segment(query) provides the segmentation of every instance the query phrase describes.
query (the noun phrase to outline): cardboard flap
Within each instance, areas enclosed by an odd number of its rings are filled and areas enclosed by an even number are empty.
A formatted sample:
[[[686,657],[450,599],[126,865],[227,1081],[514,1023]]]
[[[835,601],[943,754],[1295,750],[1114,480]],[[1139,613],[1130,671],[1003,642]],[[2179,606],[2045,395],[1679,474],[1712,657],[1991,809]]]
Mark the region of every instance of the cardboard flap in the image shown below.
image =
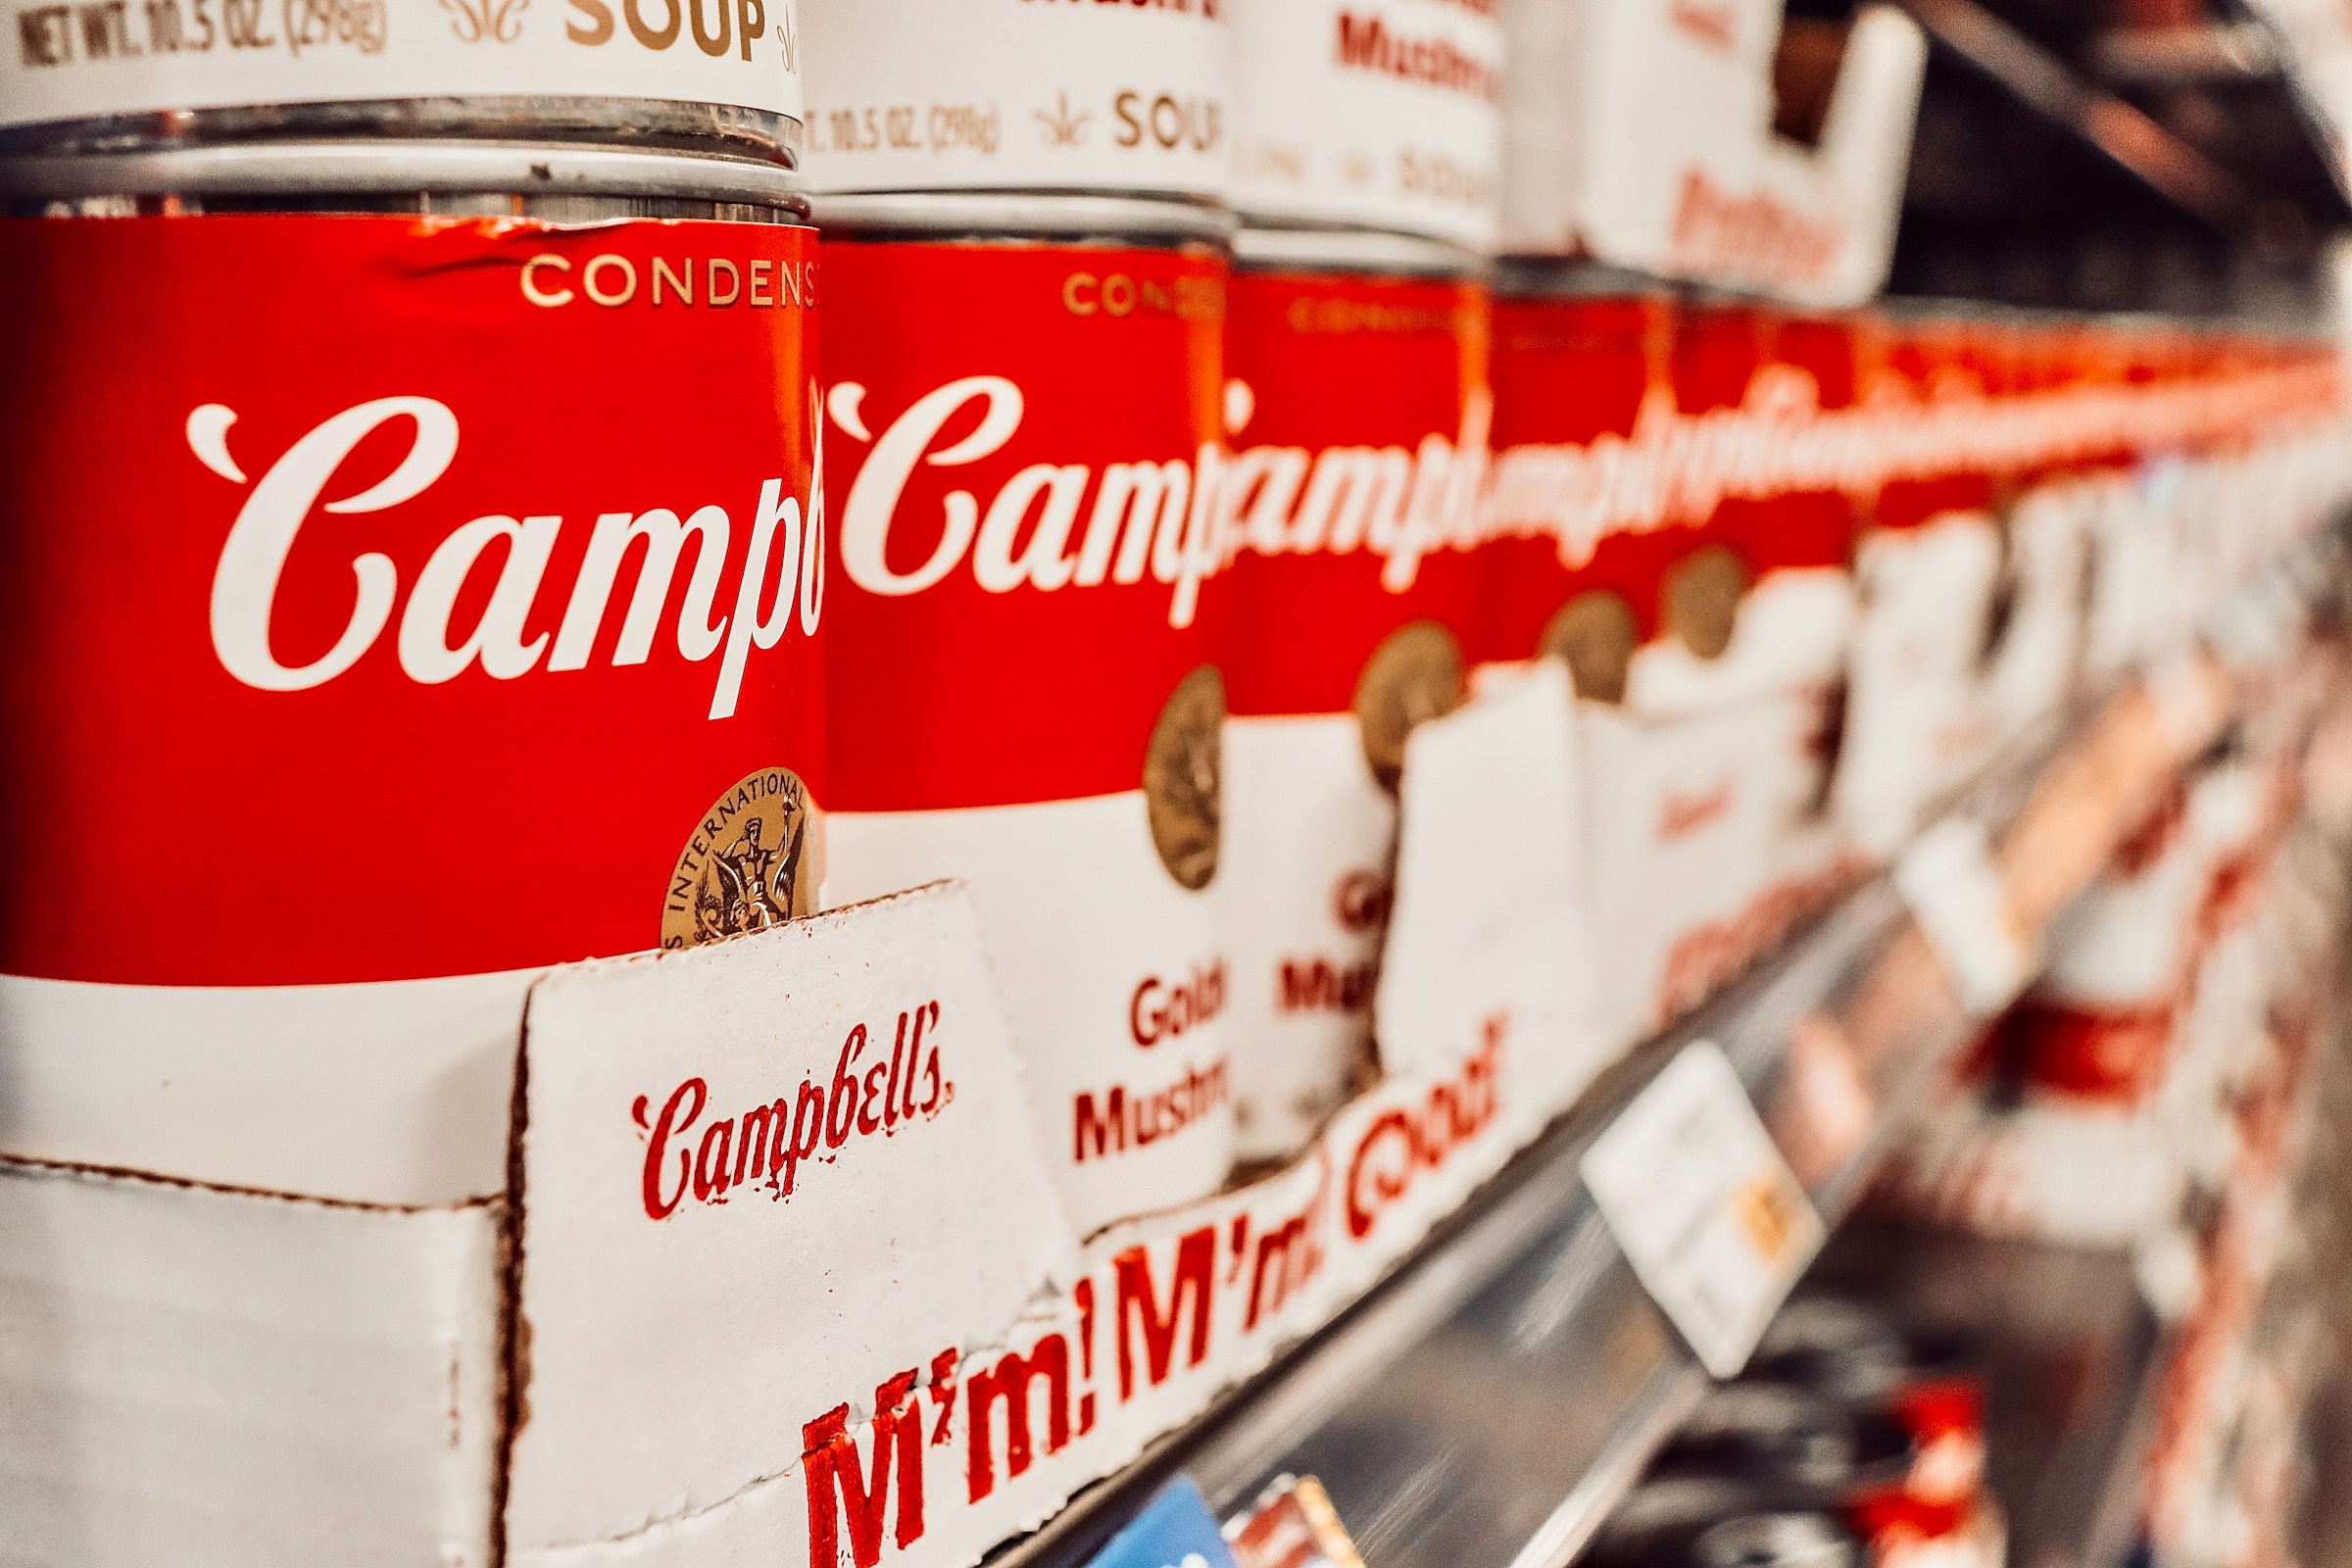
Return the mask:
[[[1841,673],[1856,613],[1851,574],[1837,567],[1799,567],[1769,572],[1753,585],[1741,601],[1729,646],[1715,660],[1702,660],[1671,635],[1637,649],[1629,668],[1624,707],[1630,714],[1652,719],[1690,716],[1829,683]]]
[[[1075,1254],[1075,1244],[1035,1145],[1023,1079],[1006,1035],[968,893],[945,883],[707,948],[574,965],[552,973],[534,990],[526,1022],[516,1128],[518,1428],[514,1441],[507,1533],[516,1552],[628,1540],[661,1522],[693,1519],[800,1464],[807,1422],[876,1366],[928,1365],[941,1349],[1005,1332]]]
[[[1396,902],[1375,1001],[1375,1034],[1386,1073],[1437,1071],[1476,1047],[1491,1019],[1547,1019],[1573,1036],[1590,991],[1582,934],[1572,704],[1564,665],[1547,659],[1483,684],[1478,697],[1453,714],[1419,725],[1409,739],[1401,787]]]
[[[1891,5],[1866,4],[1856,11],[1814,162],[1827,185],[1841,198],[1848,214],[1850,237],[1835,270],[1816,297],[1826,301],[1862,302],[1878,292],[1889,263],[1900,203],[1908,172],[1912,130],[1928,59],[1926,37],[1916,23]]]
[[[1520,0],[1504,13],[1513,55],[1505,114],[1511,157],[1549,143],[1573,149],[1574,168],[1513,173],[1506,183],[1502,248],[1525,253],[1580,249],[1624,268],[1763,291],[1817,305],[1859,303],[1875,292],[1886,270],[1926,55],[1918,25],[1888,5],[1864,5],[1851,29],[1816,148],[1775,135],[1772,73],[1783,9],[1777,0]],[[1556,12],[1585,12],[1580,25],[1562,25]]]

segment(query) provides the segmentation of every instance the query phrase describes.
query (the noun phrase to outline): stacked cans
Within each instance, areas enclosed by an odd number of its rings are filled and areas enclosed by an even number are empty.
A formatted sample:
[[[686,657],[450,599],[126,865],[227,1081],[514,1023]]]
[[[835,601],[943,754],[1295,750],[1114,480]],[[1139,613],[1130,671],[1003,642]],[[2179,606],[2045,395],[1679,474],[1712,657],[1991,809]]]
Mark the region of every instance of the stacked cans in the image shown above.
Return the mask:
[[[1395,799],[1409,730],[1463,700],[1481,595],[1475,557],[1493,416],[1488,252],[1494,235],[1501,37],[1494,7],[1408,0],[1361,8],[1250,0],[1235,8],[1242,46],[1234,197],[1243,220],[1227,335],[1226,430],[1236,450],[1220,522],[1233,576],[1225,901],[1230,916],[1240,1152],[1247,1159],[1281,1159],[1304,1144],[1369,1063],[1370,1016],[1397,826]]]
[[[824,561],[810,350],[815,260],[795,172],[801,107],[792,0],[415,8],[217,9],[165,3],[69,21],[66,9],[29,12],[0,77],[0,280],[21,303],[0,327],[12,407],[0,444],[0,645],[5,645],[7,903],[0,937],[0,1068],[12,1084],[7,1152],[360,1200],[423,1204],[503,1190],[509,1073],[528,976],[546,963],[752,930],[812,907],[823,739],[818,650]]]
[[[1216,1191],[1232,1162],[1232,1078],[1224,1027],[1232,982],[1212,886],[1221,861],[1222,564],[1215,534],[1231,222],[1219,203],[1229,162],[1233,41],[1219,6],[1018,8],[1001,15],[929,0],[823,0],[807,8],[810,71],[823,84],[811,163],[827,248],[828,416],[840,553],[828,613],[830,739],[845,762],[834,782],[826,902],[849,903],[954,875],[972,884],[1030,1083],[1039,1138],[1081,1230]]]
[[[1216,1191],[1236,1158],[1288,1155],[1339,1102],[1365,1053],[1405,732],[1460,700],[1473,585],[1465,557],[1488,446],[1487,310],[1480,252],[1492,239],[1500,43],[1491,9],[1409,0],[1375,8],[1179,3],[965,18],[955,6],[826,2],[808,7],[812,174],[828,250],[829,416],[841,555],[829,621],[833,793],[826,902],[847,903],[951,874],[974,885],[1030,1077],[1040,1135],[1080,1230]]]

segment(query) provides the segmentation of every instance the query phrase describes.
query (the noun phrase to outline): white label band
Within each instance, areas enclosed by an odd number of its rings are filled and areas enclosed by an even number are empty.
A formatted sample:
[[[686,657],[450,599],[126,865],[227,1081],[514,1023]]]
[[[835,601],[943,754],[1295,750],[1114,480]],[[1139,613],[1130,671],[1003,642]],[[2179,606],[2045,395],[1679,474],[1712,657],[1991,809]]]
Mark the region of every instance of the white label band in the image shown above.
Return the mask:
[[[808,121],[811,188],[823,192],[994,188],[1099,189],[1216,196],[1225,192],[1231,155],[1233,38],[1222,0],[1159,0],[1152,4],[1057,4],[1037,0],[809,0],[805,15],[819,86]]]
[[[797,0],[156,0],[20,4],[10,48],[0,49],[0,126],[184,109],[466,96],[601,97],[705,103],[803,117]]]
[[[1502,35],[1495,6],[1443,0],[1232,0],[1240,51],[1233,203],[1258,220],[1324,221],[1421,232],[1482,250],[1494,246],[1499,221]]]

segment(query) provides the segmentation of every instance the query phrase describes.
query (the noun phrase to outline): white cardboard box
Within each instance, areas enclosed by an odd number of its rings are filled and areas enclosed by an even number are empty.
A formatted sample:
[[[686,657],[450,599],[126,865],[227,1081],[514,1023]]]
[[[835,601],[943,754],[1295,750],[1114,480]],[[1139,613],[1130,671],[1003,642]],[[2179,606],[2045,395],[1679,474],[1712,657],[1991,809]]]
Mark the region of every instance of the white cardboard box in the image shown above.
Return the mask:
[[[1783,14],[1778,0],[1505,0],[1503,251],[1544,255],[1585,251],[1608,263],[1648,272],[1749,287],[1815,304],[1857,304],[1877,291],[1887,266],[1926,55],[1924,34],[1890,5],[1864,5],[1856,17],[1818,148],[1805,148],[1774,134],[1772,68]]]
[[[1031,1140],[1022,1073],[1005,1038],[967,892],[943,884],[704,950],[572,965],[540,982],[527,1012],[508,1195],[449,1208],[373,1208],[19,1164],[0,1167],[0,1278],[16,1301],[0,1322],[0,1507],[42,1562],[479,1565],[496,1538],[515,1565],[897,1562],[960,1566],[1053,1512],[1369,1286],[1577,1094],[1603,1059],[1557,949],[1524,951],[1544,976],[1493,964],[1425,1002],[1388,1075],[1338,1113],[1299,1159],[1250,1186],[1115,1226],[1079,1248]],[[1452,935],[1520,914],[1553,925],[1567,877],[1566,691],[1552,668],[1432,732],[1426,746],[1475,759],[1497,740],[1552,762],[1494,795],[1476,767],[1433,770],[1406,853],[1423,864],[1456,847],[1463,790],[1487,802],[1482,832],[1557,851],[1510,882],[1424,876],[1408,897],[1406,972],[1440,973]]]
[[[498,1289],[501,1211],[496,1202],[418,1210],[359,1207],[8,1162],[0,1175],[0,1560],[87,1568],[244,1568],[416,1564],[475,1568],[487,1562],[502,1402]]]

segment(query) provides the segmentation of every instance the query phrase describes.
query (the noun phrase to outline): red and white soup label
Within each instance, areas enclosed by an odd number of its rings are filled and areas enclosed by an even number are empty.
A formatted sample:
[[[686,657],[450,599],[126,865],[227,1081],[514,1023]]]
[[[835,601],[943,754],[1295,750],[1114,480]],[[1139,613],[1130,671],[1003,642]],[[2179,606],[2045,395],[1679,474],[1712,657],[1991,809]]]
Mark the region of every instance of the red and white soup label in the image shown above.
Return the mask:
[[[823,514],[812,419],[813,233],[768,224],[633,221],[570,229],[527,221],[357,217],[162,217],[0,223],[0,289],[28,304],[0,321],[9,412],[0,439],[0,704],[11,740],[0,761],[0,838],[12,872],[0,897],[0,974],[124,986],[265,987],[475,974],[695,941],[769,923],[809,906],[822,723],[816,636],[824,595]]]
[[[1236,274],[1229,319],[1226,417],[1234,455],[1220,511],[1233,570],[1224,858],[1219,873],[1231,955],[1240,1149],[1250,1158],[1292,1152],[1342,1101],[1365,1048],[1391,894],[1398,781],[1407,734],[1419,720],[1448,711],[1462,700],[1467,638],[1479,612],[1471,537],[1487,458],[1489,296],[1478,283],[1329,272],[1248,270]]]
[[[1483,530],[1493,536],[1484,556],[1486,612],[1471,654],[1479,662],[1513,662],[1537,657],[1573,595],[1601,589],[1631,614],[1624,633],[1639,643],[1653,634],[1656,588],[1666,560],[1687,542],[1631,524],[1619,493],[1632,487],[1633,453],[1644,413],[1672,412],[1667,354],[1674,322],[1670,303],[1662,296],[1504,297],[1494,310],[1494,469],[1483,507]]]
[[[1224,462],[1218,434],[1227,263],[1213,251],[854,241],[828,246],[826,288],[832,344],[826,435],[840,503],[827,622],[831,754],[827,903],[838,905],[953,876],[971,883],[1033,1091],[1040,1135],[1080,1230],[1216,1190],[1230,1162],[1232,1087],[1223,1027],[1233,980],[1215,910],[1221,836],[1222,607],[1214,505]]]

